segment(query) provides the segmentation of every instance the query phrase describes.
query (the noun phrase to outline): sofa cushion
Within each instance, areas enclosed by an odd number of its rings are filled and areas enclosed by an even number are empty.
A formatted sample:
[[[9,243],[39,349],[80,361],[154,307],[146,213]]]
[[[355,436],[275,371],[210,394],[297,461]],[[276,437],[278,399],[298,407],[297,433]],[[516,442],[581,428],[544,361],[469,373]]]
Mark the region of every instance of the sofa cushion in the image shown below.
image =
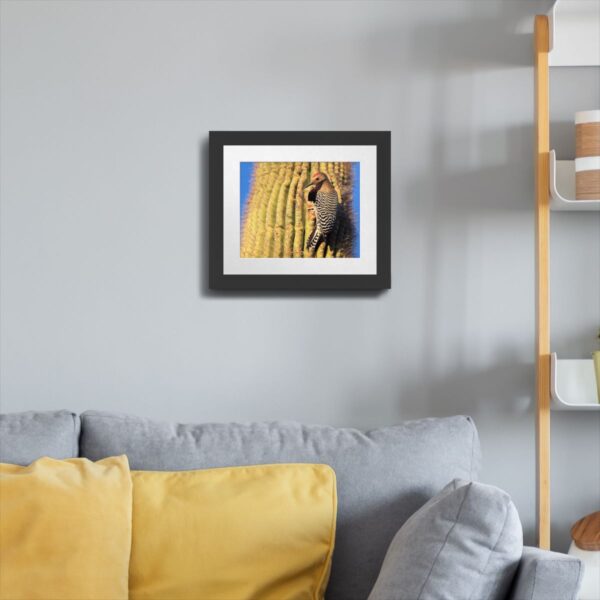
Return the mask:
[[[33,411],[0,415],[0,462],[22,465],[27,465],[41,457],[49,457],[59,459],[78,457],[78,444],[80,424],[80,418],[71,412],[64,410],[59,411],[43,412]]]
[[[129,587],[129,600],[209,600],[273,600],[306,598],[321,600],[328,580],[335,532],[336,510],[336,485],[334,471],[326,465],[278,464],[175,472],[133,471],[133,535]]]
[[[335,470],[338,487],[338,513],[335,549],[327,597],[334,600],[364,600],[371,590],[390,542],[401,525],[452,478],[474,479],[478,476],[480,459],[478,436],[472,420],[467,417],[419,420],[366,432],[322,426],[307,426],[294,423],[215,424],[186,425],[157,422],[140,418],[93,411],[82,414],[81,455],[93,460],[122,453],[129,457],[131,468],[141,470],[181,470],[243,465],[304,462],[328,464]]]
[[[522,557],[513,584],[511,592],[507,599],[512,600],[577,600],[584,573],[584,566],[579,558],[572,556],[532,547],[524,547]],[[587,598],[594,598],[594,595],[588,595]]]
[[[0,489],[1,507],[0,530],[0,600],[128,600],[128,575],[131,544],[132,483],[126,456],[108,458],[96,463],[76,457],[64,461],[44,457],[27,466],[0,463]]]
[[[386,555],[382,569],[368,600],[505,600],[522,553],[523,547],[522,529],[517,511],[509,495],[496,487],[479,483],[455,480],[408,519],[395,536]]]

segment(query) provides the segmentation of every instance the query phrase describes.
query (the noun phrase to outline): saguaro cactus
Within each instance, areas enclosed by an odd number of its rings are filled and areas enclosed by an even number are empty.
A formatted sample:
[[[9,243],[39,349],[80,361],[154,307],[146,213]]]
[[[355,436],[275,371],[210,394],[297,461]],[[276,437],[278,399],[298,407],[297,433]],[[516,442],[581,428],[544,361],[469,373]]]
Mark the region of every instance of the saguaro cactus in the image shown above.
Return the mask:
[[[241,256],[251,258],[341,258],[353,256],[356,223],[352,205],[353,181],[352,163],[264,162],[254,164],[251,188],[242,219],[241,246]],[[305,187],[317,170],[326,174],[338,194],[339,210],[335,228],[326,241],[321,241],[314,250],[305,248],[307,241],[315,227],[315,215]]]

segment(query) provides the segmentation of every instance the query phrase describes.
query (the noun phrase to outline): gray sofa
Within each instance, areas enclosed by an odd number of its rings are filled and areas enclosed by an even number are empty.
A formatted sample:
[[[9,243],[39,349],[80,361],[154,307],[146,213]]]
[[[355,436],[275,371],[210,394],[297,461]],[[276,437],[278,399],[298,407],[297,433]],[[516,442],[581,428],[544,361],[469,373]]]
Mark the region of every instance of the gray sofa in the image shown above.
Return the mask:
[[[292,423],[216,424],[185,425],[156,422],[141,418],[88,410],[80,416],[67,411],[8,414],[0,416],[0,462],[27,464],[42,456],[64,458],[80,456],[95,460],[114,455],[127,454],[132,470],[184,470],[236,465],[300,462],[326,463],[333,467],[337,475],[339,508],[335,550],[327,598],[331,600],[365,600],[374,584],[387,549],[394,535],[407,518],[454,478],[477,480],[480,468],[480,448],[476,428],[470,418],[460,416],[441,419],[425,419],[366,432],[322,426],[308,426]],[[582,571],[580,561],[565,555],[525,547],[509,598],[517,600],[567,600],[576,598]]]

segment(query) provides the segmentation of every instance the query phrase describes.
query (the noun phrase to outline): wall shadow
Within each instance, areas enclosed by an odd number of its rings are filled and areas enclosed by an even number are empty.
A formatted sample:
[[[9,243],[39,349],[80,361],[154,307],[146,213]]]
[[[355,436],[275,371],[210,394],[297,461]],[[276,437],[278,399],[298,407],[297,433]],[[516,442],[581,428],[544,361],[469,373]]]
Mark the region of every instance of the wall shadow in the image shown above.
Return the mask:
[[[475,420],[484,410],[486,414],[518,414],[523,415],[531,412],[533,408],[534,382],[532,376],[534,364],[521,361],[518,353],[507,348],[499,350],[492,366],[480,369],[474,369],[458,363],[450,374],[440,376],[433,372],[430,376],[413,379],[407,378],[400,384],[401,408],[403,418],[420,418],[434,414],[441,417],[462,414],[472,416]]]
[[[425,105],[429,107],[431,139],[427,139],[426,173],[395,186],[396,201],[402,204],[401,216],[409,223],[393,222],[394,232],[416,225],[425,234],[419,296],[424,298],[420,328],[424,336],[417,375],[398,382],[399,408],[403,419],[463,413],[475,416],[483,409],[519,415],[530,413],[534,389],[533,338],[533,299],[531,309],[531,360],[524,359],[522,346],[499,345],[491,367],[479,369],[467,365],[469,353],[463,336],[457,336],[454,366],[435,358],[435,352],[444,323],[450,316],[459,331],[467,328],[469,274],[466,267],[474,249],[469,245],[479,225],[515,213],[531,221],[531,254],[523,259],[533,261],[534,180],[533,175],[533,120],[499,129],[483,130],[470,123],[468,116],[480,110],[465,87],[473,84],[474,78],[461,78],[462,74],[500,69],[532,68],[533,52],[532,43],[533,15],[547,11],[552,2],[541,1],[532,3],[470,4],[471,19],[460,16],[456,23],[427,22],[405,31],[398,26],[369,39],[366,44],[369,63],[377,65],[382,77],[391,77],[399,65],[410,73],[420,70],[428,76],[428,88],[409,76],[400,101],[405,107]],[[458,108],[452,101],[457,83],[460,77],[462,107],[460,115],[466,134],[452,134],[451,124]],[[446,265],[445,257],[451,245],[451,265],[465,264],[463,271]],[[493,98],[492,105],[502,102],[502,98]],[[490,273],[498,267],[490,263]],[[408,151],[401,147],[400,155]]]
[[[495,3],[469,2],[470,15],[459,14],[454,24],[445,20],[442,24],[430,21],[403,31],[400,22],[390,26],[389,30],[378,31],[378,35],[369,40],[367,59],[378,71],[397,72],[398,64],[409,64],[413,68],[418,67],[435,70],[470,71],[474,69],[504,69],[508,67],[532,67],[533,45],[532,36],[534,15],[547,13],[552,4],[552,0],[534,0],[526,3],[514,2]]]
[[[435,139],[430,172],[427,176],[407,182],[403,214],[426,232],[423,276],[421,282],[425,304],[421,329],[426,337],[420,362],[424,373],[431,369],[431,375],[420,380],[403,381],[401,385],[401,408],[412,417],[460,412],[476,415],[483,402],[491,405],[497,410],[524,413],[523,398],[532,398],[534,376],[533,353],[533,303],[531,308],[532,324],[532,361],[523,362],[522,349],[498,346],[493,368],[474,370],[462,364],[460,357],[470,354],[465,342],[457,340],[455,352],[457,362],[450,375],[436,375],[436,361],[431,350],[437,347],[439,333],[449,315],[439,305],[443,294],[443,303],[451,308],[452,321],[466,329],[468,325],[468,285],[473,276],[466,267],[472,254],[471,240],[480,222],[490,222],[496,216],[512,212],[523,213],[524,218],[531,220],[531,255],[524,258],[533,264],[533,179],[531,171],[533,127],[529,124],[481,134],[470,140],[439,137]],[[449,165],[450,147],[466,147],[470,143],[479,148],[478,158],[486,166],[470,170]],[[448,286],[448,277],[444,264],[449,239],[452,243],[452,262],[466,265],[464,270],[452,269],[452,285]],[[507,190],[507,182],[512,182],[512,189],[526,189],[525,193],[516,195]],[[497,265],[490,262],[488,272],[497,271]],[[507,305],[514,292],[506,289]],[[510,389],[510,397],[520,399],[514,404],[505,393]]]

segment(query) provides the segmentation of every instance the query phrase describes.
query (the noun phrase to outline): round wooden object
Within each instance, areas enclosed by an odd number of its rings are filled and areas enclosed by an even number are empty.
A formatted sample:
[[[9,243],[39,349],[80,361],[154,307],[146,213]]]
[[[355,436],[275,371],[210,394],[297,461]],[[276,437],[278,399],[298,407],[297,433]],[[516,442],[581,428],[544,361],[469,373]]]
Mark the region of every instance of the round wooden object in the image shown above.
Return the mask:
[[[580,123],[576,125],[576,157],[587,157],[600,155],[600,121],[595,122]]]
[[[576,136],[576,158],[586,157],[600,156],[600,110],[588,110],[586,111],[579,111],[575,113]]]
[[[600,170],[585,170],[585,171],[576,171],[576,200],[594,200],[600,198]]]
[[[571,529],[571,537],[578,548],[589,551],[600,551],[600,510],[586,516],[576,522]]]

